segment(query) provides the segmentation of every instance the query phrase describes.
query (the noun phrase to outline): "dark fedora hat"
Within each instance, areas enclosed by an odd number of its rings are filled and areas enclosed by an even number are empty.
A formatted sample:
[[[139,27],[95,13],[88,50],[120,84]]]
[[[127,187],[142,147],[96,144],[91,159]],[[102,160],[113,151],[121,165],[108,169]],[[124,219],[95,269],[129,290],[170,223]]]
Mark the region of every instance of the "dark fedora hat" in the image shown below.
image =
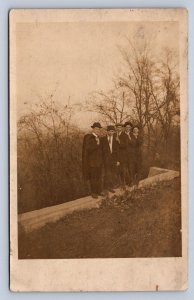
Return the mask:
[[[131,122],[127,121],[126,123],[125,121],[124,127],[126,127],[127,125],[131,125],[129,126],[133,127],[133,124]]]
[[[107,131],[113,130],[114,132],[115,128],[113,125],[108,125],[107,127]]]
[[[102,128],[101,124],[98,122],[94,122],[92,126],[90,127],[95,128]]]

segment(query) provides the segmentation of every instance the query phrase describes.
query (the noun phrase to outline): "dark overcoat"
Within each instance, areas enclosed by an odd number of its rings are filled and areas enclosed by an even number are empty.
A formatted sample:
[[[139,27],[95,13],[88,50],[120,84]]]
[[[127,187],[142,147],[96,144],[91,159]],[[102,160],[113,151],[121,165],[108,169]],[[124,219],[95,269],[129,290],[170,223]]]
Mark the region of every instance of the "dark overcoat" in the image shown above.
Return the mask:
[[[141,165],[142,159],[142,154],[141,150],[142,142],[142,138],[139,134],[137,138],[132,134],[131,137],[131,153],[134,164],[135,163],[139,166]]]
[[[113,136],[112,148],[112,152],[111,152],[107,136],[104,136],[102,139],[102,144],[103,162],[105,167],[114,166],[119,161],[118,154],[118,144],[116,140],[115,136]]]
[[[119,142],[117,142],[118,146],[118,161],[121,163],[128,163],[128,153],[129,145],[129,141],[128,137],[125,132],[122,132],[119,137]]]
[[[100,143],[98,146],[96,138],[93,134],[88,134],[84,136],[82,152],[82,164],[83,178],[86,180],[90,179],[90,168],[96,168],[101,167],[103,162],[102,151],[102,143],[100,138]]]

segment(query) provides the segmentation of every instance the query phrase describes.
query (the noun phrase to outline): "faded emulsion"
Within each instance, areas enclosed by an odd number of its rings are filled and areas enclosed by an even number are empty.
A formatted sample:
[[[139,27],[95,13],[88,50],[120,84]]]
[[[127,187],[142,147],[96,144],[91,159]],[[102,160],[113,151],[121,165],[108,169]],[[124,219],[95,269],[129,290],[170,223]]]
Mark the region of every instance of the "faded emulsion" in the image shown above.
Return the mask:
[[[10,71],[11,173],[11,232],[12,288],[27,291],[29,281],[33,291],[68,290],[149,290],[184,289],[186,285],[187,197],[186,180],[187,161],[182,161],[186,156],[187,127],[184,122],[187,117],[186,95],[186,45],[182,42],[185,35],[186,14],[184,10],[145,10],[80,10],[52,10],[14,11],[11,17]],[[40,279],[48,274],[49,281],[32,279],[40,262]],[[56,278],[52,277],[52,267],[57,272]],[[68,270],[72,271],[72,282],[69,278]],[[180,26],[180,22],[184,23],[184,28]],[[95,279],[89,275],[95,273]]]

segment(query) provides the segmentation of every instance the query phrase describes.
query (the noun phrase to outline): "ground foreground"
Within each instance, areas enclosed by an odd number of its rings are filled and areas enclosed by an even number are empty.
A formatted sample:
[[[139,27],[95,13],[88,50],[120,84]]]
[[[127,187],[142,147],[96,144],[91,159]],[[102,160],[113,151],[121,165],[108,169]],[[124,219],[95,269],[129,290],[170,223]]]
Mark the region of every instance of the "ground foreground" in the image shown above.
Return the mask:
[[[127,193],[121,197],[115,196],[110,199],[104,199],[100,208],[87,211],[76,212],[55,223],[46,225],[46,226],[27,235],[19,227],[19,259],[26,259],[77,258],[97,258],[142,257],[173,257],[181,256],[181,204],[180,179],[177,178],[171,181],[160,183],[153,187],[146,188]]]

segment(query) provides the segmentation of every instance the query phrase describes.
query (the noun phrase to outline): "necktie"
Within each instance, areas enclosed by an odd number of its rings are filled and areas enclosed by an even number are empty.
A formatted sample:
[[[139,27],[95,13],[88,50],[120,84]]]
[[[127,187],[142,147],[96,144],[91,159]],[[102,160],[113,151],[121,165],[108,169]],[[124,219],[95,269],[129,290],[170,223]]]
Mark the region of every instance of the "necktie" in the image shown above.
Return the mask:
[[[111,144],[111,137],[108,137],[109,144],[110,150],[111,154],[112,153]]]

